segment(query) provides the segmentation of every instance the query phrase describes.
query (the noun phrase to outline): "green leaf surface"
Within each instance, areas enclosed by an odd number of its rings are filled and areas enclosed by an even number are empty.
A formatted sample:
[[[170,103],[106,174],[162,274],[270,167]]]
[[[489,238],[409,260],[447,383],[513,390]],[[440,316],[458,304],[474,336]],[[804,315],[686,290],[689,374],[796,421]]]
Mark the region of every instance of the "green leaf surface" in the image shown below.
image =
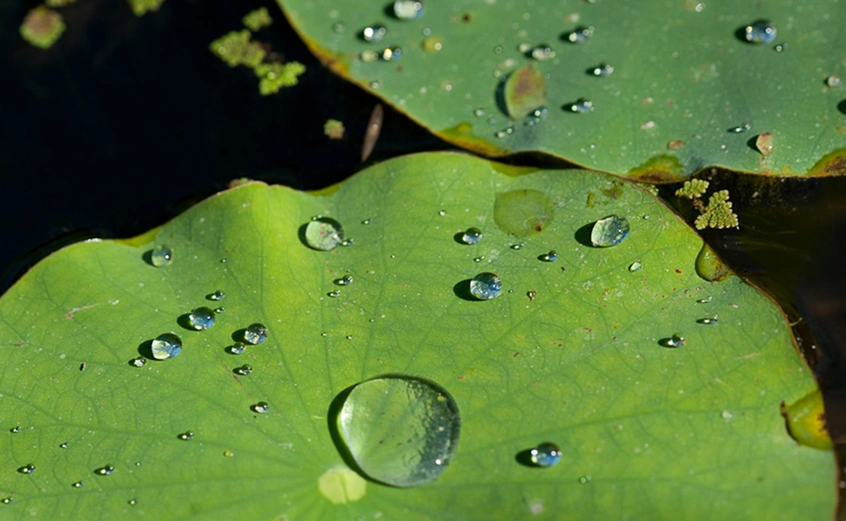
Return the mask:
[[[829,519],[836,500],[833,453],[799,445],[787,433],[779,404],[796,402],[817,387],[794,347],[784,316],[771,300],[733,275],[718,284],[701,280],[693,267],[703,241],[647,191],[607,175],[582,171],[531,171],[456,154],[421,154],[379,164],[320,194],[248,183],[212,197],[160,228],[128,241],[89,241],[63,249],[42,261],[0,299],[0,453],[0,498],[1,519],[236,519],[265,520],[438,519],[468,520],[561,519]],[[362,478],[348,468],[338,442],[337,405],[353,385],[386,373],[407,375],[440,385],[454,399],[461,421],[457,450],[439,479],[417,487],[395,488]],[[320,252],[301,243],[302,228],[317,214],[342,222],[351,245]],[[589,247],[591,223],[612,213],[628,218],[632,232],[621,244],[607,248]],[[173,331],[184,340],[180,356],[136,367],[129,363],[158,335]],[[486,302],[467,298],[467,280],[481,272],[495,272],[502,280],[502,295]],[[528,450],[545,441],[561,447],[561,462],[549,469],[521,465]],[[235,356],[226,350],[255,321],[268,326],[268,340]],[[186,330],[184,315],[199,306],[226,307],[208,331]],[[154,268],[148,253],[162,243],[172,248],[172,263]],[[461,233],[472,225],[483,232],[478,245],[461,244]],[[346,430],[362,424],[345,402]],[[677,332],[686,339],[680,348],[662,346]],[[206,297],[220,288],[226,298],[212,303]],[[254,371],[246,376],[232,371],[247,362]],[[269,404],[267,414],[253,411],[259,401]],[[347,274],[353,283],[339,287],[334,281]],[[115,468],[110,476],[95,472],[109,464]],[[556,249],[555,263],[538,259]],[[719,315],[718,324],[696,322]],[[371,451],[379,445],[359,439]]]
[[[337,72],[379,96],[443,138],[466,148],[496,156],[519,151],[543,151],[586,167],[654,182],[677,180],[711,165],[744,171],[790,175],[846,174],[846,92],[842,85],[828,86],[828,76],[844,76],[844,62],[835,50],[844,46],[841,22],[846,16],[846,4],[804,0],[713,2],[686,0],[602,2],[521,0],[426,2],[423,16],[407,22],[392,16],[392,4],[359,0],[278,0],[291,22],[312,50]],[[512,108],[505,79],[530,63],[546,80],[546,114],[538,119]],[[778,31],[774,42],[755,44],[746,41],[744,28],[760,19],[770,20]],[[390,45],[402,48],[399,61],[361,60],[360,53],[377,51]],[[379,43],[367,42],[360,31],[375,24],[385,25],[387,33]],[[571,43],[569,32],[593,26],[593,35],[582,44]],[[573,107],[582,98],[592,102],[591,111],[573,112]],[[613,74],[602,77],[593,72],[604,63],[613,67]],[[764,150],[758,149],[757,136],[768,133]],[[434,38],[439,50],[427,43]]]

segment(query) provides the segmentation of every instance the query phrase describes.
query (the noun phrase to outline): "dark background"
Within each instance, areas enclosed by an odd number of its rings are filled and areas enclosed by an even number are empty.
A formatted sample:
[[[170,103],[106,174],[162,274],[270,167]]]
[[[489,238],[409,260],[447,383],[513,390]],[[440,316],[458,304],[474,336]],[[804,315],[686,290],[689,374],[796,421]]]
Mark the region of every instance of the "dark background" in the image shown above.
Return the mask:
[[[130,237],[166,222],[185,208],[226,187],[231,179],[245,177],[307,189],[321,188],[344,179],[365,166],[359,161],[364,132],[376,99],[332,75],[314,59],[287,24],[273,1],[167,0],[160,11],[136,18],[124,0],[82,0],[61,10],[68,28],[51,50],[34,49],[19,37],[18,26],[35,2],[0,0],[0,231],[0,294],[33,264],[62,245],[92,237]],[[737,272],[776,297],[795,326],[797,342],[812,364],[824,390],[830,431],[840,446],[846,446],[846,238],[846,177],[810,180],[751,178],[719,170],[703,172],[719,188],[729,188],[742,228],[703,234]],[[240,26],[244,13],[266,5],[275,22],[256,36],[287,60],[297,60],[308,67],[299,85],[265,98],[258,93],[256,76],[245,68],[229,69],[208,51],[209,42]],[[370,163],[410,152],[451,148],[386,106],[382,131]],[[323,136],[323,124],[329,118],[340,119],[347,129],[343,140],[333,141]],[[662,189],[662,197],[690,220],[690,203],[674,199],[673,186]],[[550,166],[557,161],[524,154],[513,161]]]

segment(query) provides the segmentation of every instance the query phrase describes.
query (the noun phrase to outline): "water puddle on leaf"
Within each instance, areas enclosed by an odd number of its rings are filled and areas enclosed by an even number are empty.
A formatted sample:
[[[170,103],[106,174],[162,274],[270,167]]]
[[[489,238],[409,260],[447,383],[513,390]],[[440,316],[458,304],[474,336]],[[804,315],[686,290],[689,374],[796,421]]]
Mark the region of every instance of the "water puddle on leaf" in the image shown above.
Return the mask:
[[[337,467],[328,470],[318,478],[318,488],[321,494],[334,504],[342,504],[359,500],[365,495],[367,482],[355,472],[345,467]]]
[[[832,450],[832,441],[826,429],[826,422],[822,396],[820,390],[815,390],[792,404],[781,403],[782,414],[785,418],[788,432],[799,444],[824,450]]]
[[[521,238],[540,233],[550,224],[554,215],[554,204],[546,195],[539,191],[526,189],[496,193],[494,208],[494,221],[500,229],[516,237]]]
[[[719,259],[713,249],[706,243],[704,243],[696,259],[695,266],[697,274],[706,281],[713,282],[719,282],[724,280],[732,273],[728,267]]]

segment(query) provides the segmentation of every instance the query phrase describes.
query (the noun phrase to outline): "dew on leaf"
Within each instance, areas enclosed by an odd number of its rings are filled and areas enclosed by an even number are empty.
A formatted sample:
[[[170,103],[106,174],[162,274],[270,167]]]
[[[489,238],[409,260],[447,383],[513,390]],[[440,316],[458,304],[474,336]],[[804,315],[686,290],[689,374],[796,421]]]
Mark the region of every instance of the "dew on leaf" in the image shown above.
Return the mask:
[[[137,499],[130,499],[128,502],[129,505],[132,506],[136,505],[137,503]]]
[[[673,348],[683,346],[685,343],[685,338],[679,333],[674,333],[671,337],[662,339],[658,343],[664,347]]]
[[[165,245],[158,245],[152,249],[150,253],[150,260],[153,266],[158,267],[162,267],[171,263],[173,254],[171,248]]]
[[[556,54],[554,50],[550,46],[545,44],[542,44],[530,49],[529,54],[534,60],[539,61],[546,61],[555,58]]]
[[[247,327],[244,333],[244,339],[248,344],[256,345],[265,341],[268,335],[268,329],[262,324],[258,323],[254,323]]]
[[[720,417],[724,420],[730,420],[734,418],[733,413],[727,410],[723,410],[720,414]]]
[[[251,374],[253,370],[251,366],[247,364],[243,364],[245,365],[238,367],[233,370],[234,373],[240,375],[247,375]]]
[[[35,465],[31,463],[24,466],[18,468],[17,471],[22,474],[30,474],[34,472],[35,470]]]
[[[184,441],[189,441],[193,439],[194,438],[194,434],[191,430],[184,432],[177,435],[177,438]]]
[[[382,60],[385,61],[399,60],[402,56],[402,51],[400,47],[393,46],[389,47],[386,47],[380,51],[379,55]]]
[[[377,51],[371,50],[364,50],[359,55],[359,59],[363,62],[368,63],[377,61],[381,55]]]
[[[495,132],[494,136],[498,139],[502,139],[510,135],[514,132],[514,128],[513,126],[509,126],[502,130]]]
[[[713,249],[706,243],[704,243],[695,261],[695,268],[698,275],[703,279],[710,282],[719,282],[725,280],[731,273],[728,267],[717,256]]]
[[[334,280],[333,283],[339,286],[346,286],[352,284],[354,278],[350,275],[346,275],[342,277]]]
[[[776,44],[773,48],[776,52],[780,53],[784,51],[786,48],[786,44],[782,43],[778,44]]]
[[[520,250],[524,248],[525,247],[525,243],[516,243],[514,244],[513,244],[509,247],[513,250]]]
[[[629,233],[630,229],[629,223],[626,218],[615,215],[611,215],[598,220],[594,225],[591,232],[591,242],[594,247],[609,247],[618,245],[625,240]]]
[[[215,312],[211,309],[207,307],[200,307],[193,310],[188,316],[188,321],[192,328],[199,331],[202,330],[206,330],[213,326],[215,321]]]
[[[135,367],[142,367],[146,364],[147,360],[145,357],[141,356],[133,358],[129,361],[129,364]]]
[[[84,482],[82,481],[77,481],[72,484],[72,487],[77,488],[81,488],[84,486]]]
[[[718,316],[714,315],[713,317],[708,317],[697,319],[697,323],[702,324],[708,325],[712,325],[717,324],[718,320]]]
[[[565,105],[566,110],[576,113],[588,113],[596,109],[591,101],[584,98],[578,98],[575,102]]]
[[[178,336],[172,333],[165,333],[152,340],[151,349],[153,358],[160,360],[165,360],[176,357],[181,352],[182,346],[182,341]]]
[[[428,52],[432,52],[439,51],[443,49],[443,41],[440,37],[436,36],[429,36],[423,40],[421,45],[424,50]]]
[[[470,292],[477,300],[490,300],[499,296],[501,292],[502,287],[500,278],[496,274],[488,272],[484,272],[473,277],[470,281]]]
[[[743,123],[745,124],[741,125],[727,129],[729,133],[743,133],[748,131],[751,130],[751,124],[749,123]]]
[[[221,290],[219,289],[209,294],[205,297],[209,300],[214,301],[218,301],[222,300],[225,296],[225,293]]]
[[[323,251],[328,251],[334,249],[342,243],[344,239],[344,233],[341,224],[336,220],[326,217],[319,216],[314,218],[305,225],[304,235],[306,244],[313,249]]]
[[[345,32],[346,28],[345,24],[341,22],[337,22],[332,25],[332,31],[337,34],[341,34]]]
[[[12,433],[17,433],[21,432],[21,427],[19,426],[17,426],[10,429],[11,434]]]
[[[614,71],[614,67],[610,65],[605,63],[601,63],[601,64],[595,67],[590,70],[592,75],[599,77],[606,77],[611,75]]]
[[[58,446],[63,449],[66,448],[68,448],[69,444],[66,442],[63,443]]]
[[[634,261],[627,269],[631,272],[636,272],[641,270],[642,268],[642,264],[638,261]]]
[[[581,44],[586,42],[592,37],[595,30],[596,29],[592,26],[588,27],[580,27],[564,35],[565,40],[575,44]]]
[[[221,314],[225,312],[225,308],[221,306],[214,309],[214,312],[217,314]]]
[[[227,352],[234,355],[239,355],[244,353],[246,348],[245,344],[240,343],[236,343],[226,348]]]
[[[507,115],[513,119],[520,119],[536,109],[545,105],[547,92],[545,79],[542,73],[529,64],[516,70],[508,76],[503,87],[503,97]]]
[[[400,20],[413,20],[422,16],[424,12],[424,6],[422,1],[418,0],[396,0],[393,5],[393,11],[396,17]]]
[[[461,242],[468,245],[474,245],[480,242],[482,236],[482,232],[478,228],[472,227],[466,230],[461,237]]]
[[[340,296],[341,295],[341,291],[339,290],[334,290],[332,291],[327,293],[327,296],[331,298],[336,298]]]
[[[106,476],[111,475],[115,472],[115,468],[113,465],[109,464],[102,467],[95,469],[94,472],[97,475]]]
[[[713,298],[714,297],[710,296],[706,298],[697,299],[696,302],[702,304],[711,302]]]
[[[349,239],[346,239],[341,242],[341,246],[346,247],[350,246],[354,244],[354,240],[351,238],[347,238]]]
[[[773,42],[776,37],[777,33],[776,27],[770,22],[766,20],[758,20],[745,27],[744,32],[745,38],[748,42],[757,44]]]
[[[840,80],[839,76],[834,75],[830,75],[826,78],[825,82],[826,86],[831,87],[835,87],[839,85],[841,80]]]
[[[556,251],[552,250],[550,250],[550,251],[539,256],[538,259],[544,262],[553,262],[557,260],[558,260],[558,255]]]
[[[486,113],[485,109],[481,108],[476,108],[473,112],[474,116],[477,117],[483,117],[487,114]]]
[[[387,33],[387,29],[384,25],[378,24],[373,24],[373,25],[366,27],[362,30],[361,35],[364,40],[368,42],[379,42],[383,40]]]
[[[542,443],[529,451],[529,456],[531,461],[535,466],[542,467],[550,467],[558,463],[561,457],[561,451],[556,444],[545,442],[547,443]]]
[[[13,497],[7,497],[0,500],[0,503],[5,504],[7,505],[12,503],[14,501]]]
[[[266,402],[262,401],[259,402],[251,406],[250,409],[257,413],[263,414],[269,412],[269,406]]]
[[[459,439],[460,419],[457,405],[449,393],[441,386],[431,381],[404,375],[384,375],[360,383],[349,391],[338,413],[337,428],[344,446],[339,449],[348,451],[362,472],[373,480],[397,487],[413,487],[434,481],[444,472],[455,453]]]
[[[757,149],[764,157],[768,157],[772,155],[773,147],[773,134],[769,132],[764,132],[757,136],[755,143]]]

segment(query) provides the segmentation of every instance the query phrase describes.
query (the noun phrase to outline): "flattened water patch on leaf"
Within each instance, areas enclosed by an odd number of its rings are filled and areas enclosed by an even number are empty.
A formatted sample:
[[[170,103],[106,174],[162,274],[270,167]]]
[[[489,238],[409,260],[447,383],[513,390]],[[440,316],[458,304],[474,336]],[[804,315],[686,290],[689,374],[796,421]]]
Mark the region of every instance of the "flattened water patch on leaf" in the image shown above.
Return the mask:
[[[335,504],[343,504],[349,502],[357,501],[365,495],[367,482],[355,472],[345,467],[336,467],[326,471],[318,480],[318,487],[321,494],[330,501]]]
[[[494,206],[494,220],[501,229],[516,237],[521,238],[540,233],[551,221],[554,215],[554,204],[545,194],[536,190],[523,189],[496,194]]]
[[[813,176],[833,176],[846,175],[846,148],[840,148],[824,156],[808,171],[808,175]]]
[[[506,81],[503,90],[503,99],[507,115],[513,119],[518,119],[524,117],[532,111],[541,107],[546,103],[546,84],[542,73],[529,64],[513,72]]]
[[[684,172],[682,164],[677,157],[663,154],[652,157],[641,165],[634,168],[627,173],[627,177],[634,179],[640,182],[660,184],[678,182],[684,179]]]
[[[721,282],[733,274],[726,264],[725,265],[715,252],[707,243],[704,243],[696,259],[695,266],[697,274],[706,281],[713,282]]]

